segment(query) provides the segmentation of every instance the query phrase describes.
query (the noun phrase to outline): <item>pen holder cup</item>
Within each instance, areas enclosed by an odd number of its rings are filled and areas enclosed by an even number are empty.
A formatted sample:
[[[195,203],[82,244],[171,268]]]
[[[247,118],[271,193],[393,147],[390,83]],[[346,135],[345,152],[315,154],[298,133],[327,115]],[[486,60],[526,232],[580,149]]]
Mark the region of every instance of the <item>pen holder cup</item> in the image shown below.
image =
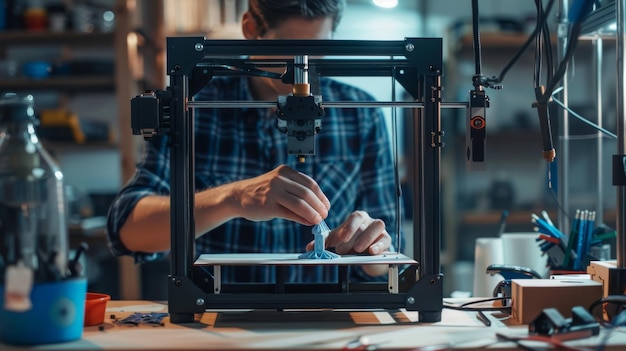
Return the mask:
[[[88,292],[86,296],[85,307],[84,326],[91,326],[98,325],[103,323],[106,309],[107,302],[110,300],[110,296],[106,294],[97,293],[93,292]]]
[[[18,345],[35,345],[66,342],[82,338],[87,284],[86,279],[69,279],[58,282],[35,284],[32,289],[30,297],[32,305],[28,311],[20,312],[6,310],[4,301],[5,295],[4,286],[0,285],[0,342]]]

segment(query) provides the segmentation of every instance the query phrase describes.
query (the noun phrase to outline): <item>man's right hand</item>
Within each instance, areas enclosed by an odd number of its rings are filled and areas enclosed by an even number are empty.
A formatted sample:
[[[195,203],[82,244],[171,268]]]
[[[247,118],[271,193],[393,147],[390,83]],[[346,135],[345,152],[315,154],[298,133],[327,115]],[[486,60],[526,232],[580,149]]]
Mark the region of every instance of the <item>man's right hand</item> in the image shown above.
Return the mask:
[[[234,188],[233,197],[240,216],[252,221],[263,221],[275,218],[282,218],[294,221],[304,225],[314,225],[319,223],[327,217],[330,206],[330,202],[318,185],[312,178],[285,165],[281,165],[269,172],[254,178],[244,180],[233,183]]]
[[[225,184],[196,193],[195,200],[195,223],[196,237],[203,235],[229,220],[240,217],[253,221],[262,221],[278,218],[288,219],[304,225],[315,225],[327,217],[330,203],[317,184],[312,178],[284,165],[257,177]],[[156,252],[168,250],[170,246],[170,198],[166,196],[146,196],[139,201],[120,230],[120,237],[125,246],[131,251]]]

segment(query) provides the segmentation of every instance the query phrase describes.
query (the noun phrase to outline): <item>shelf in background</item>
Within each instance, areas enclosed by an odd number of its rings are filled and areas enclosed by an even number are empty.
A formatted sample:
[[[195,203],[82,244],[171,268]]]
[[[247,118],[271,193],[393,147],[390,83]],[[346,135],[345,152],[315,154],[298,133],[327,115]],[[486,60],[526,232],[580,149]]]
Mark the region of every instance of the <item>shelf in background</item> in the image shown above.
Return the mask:
[[[500,211],[478,211],[474,212],[468,211],[461,216],[461,223],[465,225],[497,225],[500,220],[502,212]],[[506,220],[506,223],[515,225],[524,224],[531,224],[531,216],[533,213],[540,215],[541,210],[516,210],[509,213]],[[616,213],[614,209],[605,210],[603,218],[606,223],[613,223],[615,220]],[[556,210],[550,210],[548,213],[553,222],[556,223],[558,214]]]
[[[528,39],[530,35],[525,33],[480,32],[480,42],[481,48],[492,51],[494,50],[519,50]],[[470,33],[458,38],[451,38],[452,41],[450,47],[454,53],[469,52],[473,52],[473,37]],[[597,36],[590,36],[582,39],[579,43],[584,45]],[[534,49],[534,41],[532,42],[526,53],[532,53]],[[552,37],[553,46],[557,44],[557,37]],[[610,44],[614,43],[614,39],[605,41]]]
[[[461,223],[468,225],[483,225],[487,224],[490,225],[499,223],[502,213],[501,211],[483,211],[479,212],[467,212],[461,216]],[[508,214],[506,221],[507,224],[531,224],[531,215],[534,213],[539,214],[540,211],[526,210],[528,211],[513,211]],[[550,215],[553,219],[556,214],[549,211]]]
[[[111,90],[115,88],[115,78],[111,75],[99,75],[97,76],[57,76],[41,79],[15,78],[16,79],[4,79],[0,80],[0,90],[11,91],[50,90],[52,89],[68,91],[78,90],[82,91],[87,90]]]
[[[505,49],[516,49],[522,46],[528,38],[528,35],[523,33],[512,33],[490,32],[480,32],[480,41],[481,47]],[[454,48],[454,52],[473,50],[473,35],[467,34],[461,37],[453,39],[452,45],[449,47]]]
[[[66,141],[54,140],[50,140],[42,139],[42,143],[45,148],[51,151],[72,150],[83,150],[87,149],[91,150],[98,149],[109,149],[113,150],[119,148],[119,146],[117,143],[110,141],[87,141],[83,143],[79,143],[68,140]]]
[[[114,44],[114,33],[103,33],[99,32],[89,33],[70,32],[24,31],[0,31],[0,47],[14,45],[31,45],[35,44],[60,45],[64,44],[71,45],[77,45],[110,46]]]

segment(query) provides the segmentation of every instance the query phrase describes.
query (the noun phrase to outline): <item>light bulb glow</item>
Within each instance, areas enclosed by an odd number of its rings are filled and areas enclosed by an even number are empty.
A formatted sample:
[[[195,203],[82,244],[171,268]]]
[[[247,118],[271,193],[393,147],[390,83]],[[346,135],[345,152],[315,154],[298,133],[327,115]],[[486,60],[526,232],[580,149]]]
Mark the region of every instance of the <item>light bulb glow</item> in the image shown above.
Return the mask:
[[[395,8],[398,4],[398,0],[372,0],[373,4],[379,7],[386,8]]]

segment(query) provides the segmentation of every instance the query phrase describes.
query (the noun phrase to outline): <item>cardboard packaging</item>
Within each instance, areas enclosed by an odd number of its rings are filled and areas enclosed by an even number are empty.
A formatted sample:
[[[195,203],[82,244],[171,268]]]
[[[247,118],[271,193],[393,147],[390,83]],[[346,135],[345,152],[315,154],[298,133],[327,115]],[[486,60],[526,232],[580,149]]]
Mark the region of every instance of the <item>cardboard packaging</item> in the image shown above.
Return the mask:
[[[571,317],[571,311],[574,306],[582,306],[587,309],[593,302],[602,298],[602,284],[593,280],[539,279],[513,279],[511,282],[511,318],[513,323],[518,324],[527,324],[537,317],[546,308],[556,308],[566,319]]]
[[[591,277],[591,279],[602,284],[603,288],[603,298],[616,295],[620,296],[625,294],[626,280],[626,268],[618,268],[616,260],[609,260],[607,261],[591,261],[587,268],[587,272]],[[621,303],[617,304],[606,304],[602,305],[602,309],[603,317],[607,320],[612,320],[621,310]]]

